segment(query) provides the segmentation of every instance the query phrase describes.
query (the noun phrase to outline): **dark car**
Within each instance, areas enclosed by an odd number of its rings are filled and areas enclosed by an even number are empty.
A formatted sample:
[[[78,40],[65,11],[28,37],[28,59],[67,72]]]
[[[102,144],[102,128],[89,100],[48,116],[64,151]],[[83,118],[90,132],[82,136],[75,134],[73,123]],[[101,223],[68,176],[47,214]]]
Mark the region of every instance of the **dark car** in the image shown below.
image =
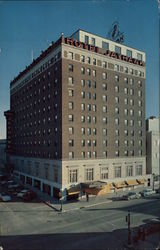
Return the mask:
[[[138,199],[142,196],[140,194],[135,192],[136,191],[131,191],[133,192],[130,192],[126,195],[122,196],[122,199],[127,200]]]

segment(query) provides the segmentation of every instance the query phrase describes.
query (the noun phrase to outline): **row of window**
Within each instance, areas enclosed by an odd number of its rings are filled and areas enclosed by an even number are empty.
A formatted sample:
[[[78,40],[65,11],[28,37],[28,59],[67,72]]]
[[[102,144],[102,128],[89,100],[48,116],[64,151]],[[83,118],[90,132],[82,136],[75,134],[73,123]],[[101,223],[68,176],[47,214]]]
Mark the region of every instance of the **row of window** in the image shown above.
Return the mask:
[[[78,182],[79,177],[78,174],[78,169],[71,169],[73,170],[69,170],[69,183],[74,183]],[[89,168],[85,169],[85,181],[93,181],[94,179],[94,168]],[[100,170],[100,179],[108,179],[109,177],[109,168],[107,167],[101,167]],[[122,176],[122,167],[120,166],[115,166],[114,169],[114,177],[112,178],[121,178]],[[126,172],[125,177],[132,177],[134,169],[132,165],[128,165],[127,167],[126,165]],[[142,175],[142,165],[137,165],[135,168],[135,175],[137,176]]]
[[[97,140],[93,139],[95,140],[87,139],[89,140],[82,139],[81,142],[81,146],[83,147],[88,146],[88,147],[92,146],[96,147],[97,145]],[[69,147],[73,147],[74,145],[74,139],[69,139],[68,143]],[[116,139],[115,142],[115,146],[118,147],[120,146],[120,140]],[[129,146],[129,142],[128,140],[124,140],[123,144],[126,146]],[[103,140],[102,143],[104,147],[107,147],[107,140]],[[130,145],[133,146],[134,146],[135,141],[134,140],[130,140]],[[142,140],[138,140],[138,145],[141,146],[142,146]],[[90,131],[89,131],[90,133],[92,132]]]
[[[80,56],[80,61],[83,63],[91,64],[95,66],[97,65],[97,61],[98,62],[98,66],[102,66],[104,68],[109,68],[108,66],[108,62],[106,61],[97,60],[96,58],[92,58],[92,59],[91,61],[91,57],[88,56],[86,57],[83,55]],[[114,70],[116,71],[120,71],[125,73],[129,73],[131,75],[136,75],[140,77],[144,77],[144,72],[139,70],[138,71],[133,69],[134,68],[124,67],[120,65],[116,64],[114,66]],[[68,52],[68,59],[73,60],[74,58],[74,53],[72,52]],[[72,64],[69,65],[72,65],[72,66],[69,66],[69,71],[73,71],[73,65]],[[83,69],[82,72],[83,74]]]

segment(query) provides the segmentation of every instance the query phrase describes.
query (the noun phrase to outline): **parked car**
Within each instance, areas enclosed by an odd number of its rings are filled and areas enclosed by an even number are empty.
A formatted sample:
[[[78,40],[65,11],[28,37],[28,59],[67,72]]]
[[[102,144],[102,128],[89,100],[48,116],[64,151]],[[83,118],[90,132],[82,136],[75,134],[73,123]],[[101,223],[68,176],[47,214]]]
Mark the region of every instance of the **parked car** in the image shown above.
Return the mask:
[[[158,188],[157,190],[156,188],[156,193],[159,193],[160,195],[160,188]]]
[[[0,193],[0,200],[5,202],[10,201],[11,201],[11,198],[8,194],[4,193]]]
[[[17,192],[17,197],[22,198],[23,198],[23,196],[30,190],[26,189],[21,190],[18,194]]]
[[[156,193],[156,191],[150,188],[146,188],[148,189],[145,189],[141,192],[140,193],[142,197],[147,197],[152,195]]]
[[[15,182],[10,182],[8,185],[8,189],[16,188],[19,187],[19,184]]]
[[[135,192],[136,191],[132,191],[130,192],[126,195],[122,196],[122,199],[127,200],[138,199],[142,196],[140,194]]]
[[[28,192],[24,194],[23,199],[25,201],[30,201],[36,198],[37,196],[37,194],[31,190],[28,191]]]

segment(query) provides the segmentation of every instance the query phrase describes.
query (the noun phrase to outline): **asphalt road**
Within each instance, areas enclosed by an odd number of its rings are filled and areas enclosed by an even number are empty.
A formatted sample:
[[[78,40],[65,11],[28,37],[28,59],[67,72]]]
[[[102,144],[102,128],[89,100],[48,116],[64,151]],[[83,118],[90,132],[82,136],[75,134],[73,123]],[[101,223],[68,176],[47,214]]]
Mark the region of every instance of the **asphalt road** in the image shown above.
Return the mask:
[[[81,209],[64,213],[58,213],[42,203],[26,203],[20,202],[0,203],[0,244],[6,249],[18,250],[22,249],[29,250],[46,250],[50,249],[59,250],[81,249],[86,250],[90,249],[94,250],[95,249],[99,250],[104,249],[124,249],[124,245],[127,241],[127,225],[125,218],[129,209],[131,213],[131,227],[133,232],[135,227],[145,223],[148,219],[160,217],[160,196],[158,195],[149,198],[129,201],[115,201],[111,203],[98,205],[98,206]]]

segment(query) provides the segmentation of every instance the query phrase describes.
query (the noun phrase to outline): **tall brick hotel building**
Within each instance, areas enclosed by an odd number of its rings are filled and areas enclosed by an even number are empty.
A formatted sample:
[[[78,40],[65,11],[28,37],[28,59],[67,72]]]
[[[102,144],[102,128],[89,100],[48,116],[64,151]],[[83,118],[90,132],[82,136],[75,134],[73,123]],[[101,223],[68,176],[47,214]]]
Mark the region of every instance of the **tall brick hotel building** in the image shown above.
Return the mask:
[[[22,181],[30,184],[53,196],[57,197],[60,189],[68,188],[83,182],[93,192],[100,190],[105,186],[105,192],[112,192],[119,189],[133,188],[139,185],[145,185],[146,165],[145,136],[145,53],[136,49],[126,46],[79,29],[70,37],[61,36],[56,42],[51,44],[47,49],[10,83],[10,110],[5,112],[7,123],[7,152],[14,167],[14,172]]]

